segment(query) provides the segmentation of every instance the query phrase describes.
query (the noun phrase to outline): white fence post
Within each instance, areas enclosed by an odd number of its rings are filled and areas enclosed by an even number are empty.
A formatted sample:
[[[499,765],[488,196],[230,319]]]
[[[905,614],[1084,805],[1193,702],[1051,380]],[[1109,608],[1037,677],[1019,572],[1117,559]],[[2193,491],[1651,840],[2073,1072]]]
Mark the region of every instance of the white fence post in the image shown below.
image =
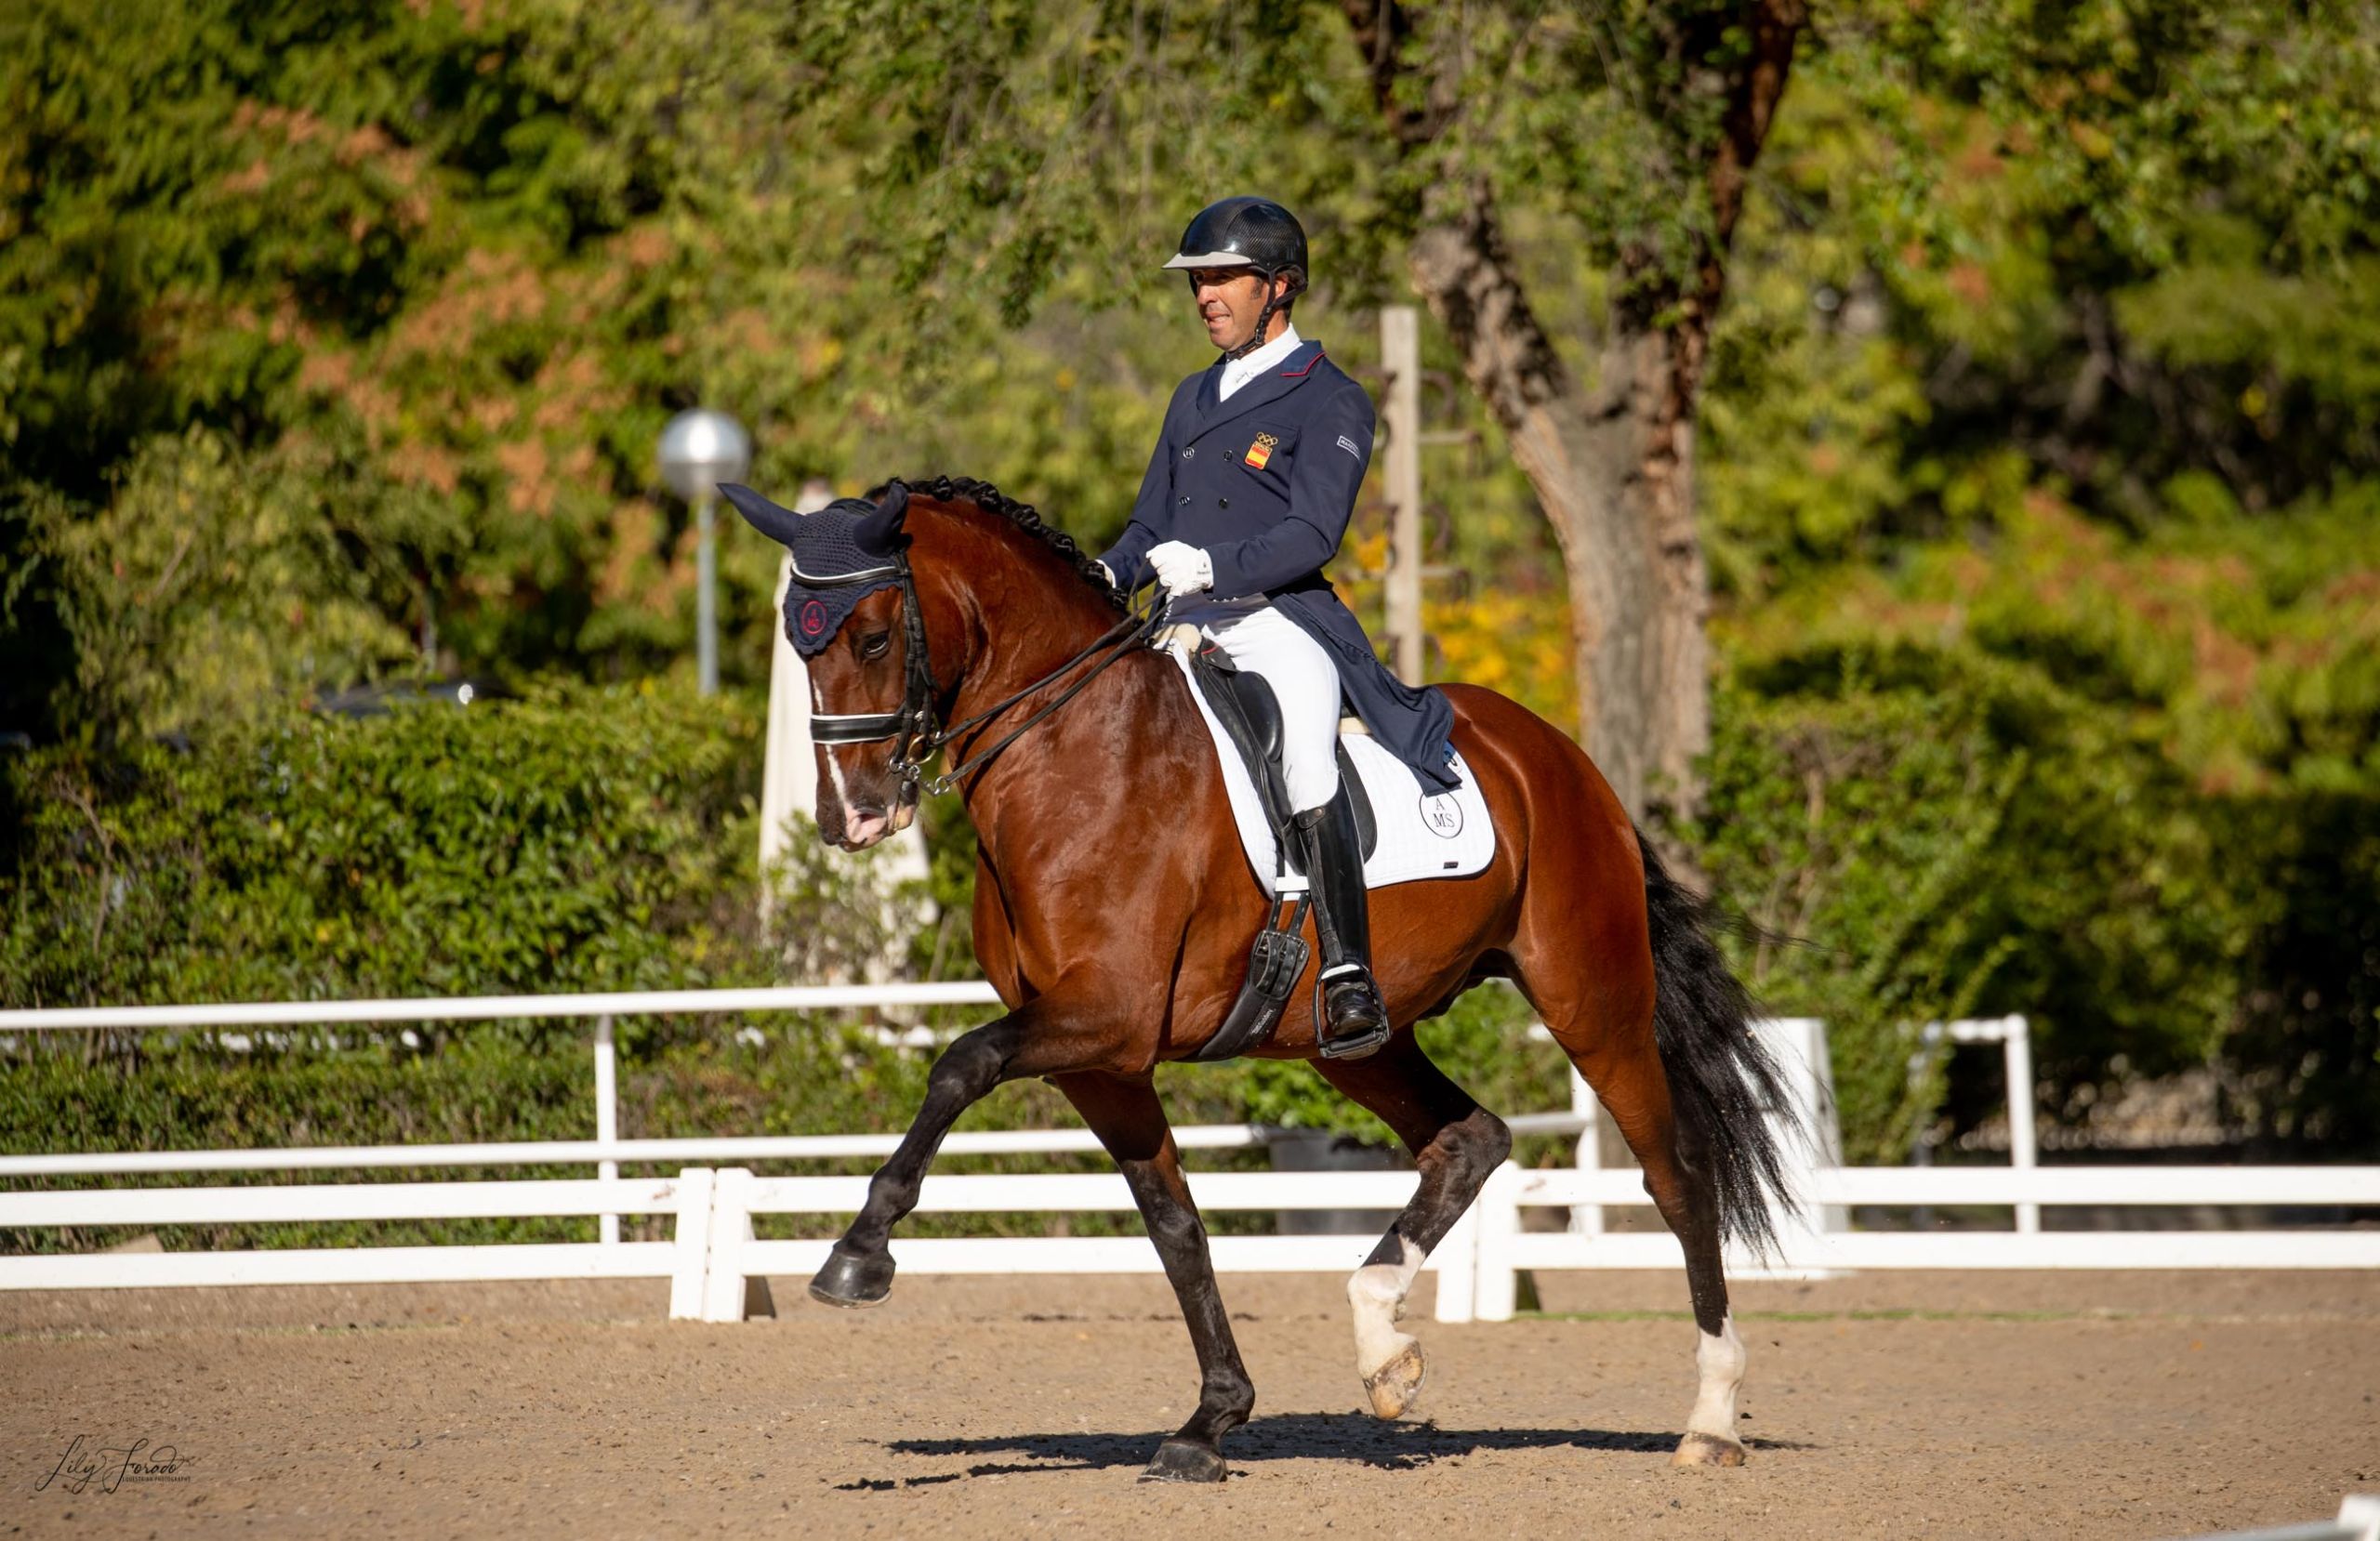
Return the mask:
[[[618,1138],[615,1062],[612,1015],[606,1012],[595,1018],[594,1047],[596,1117],[596,1139],[606,1146]],[[619,1217],[607,1212],[599,1218],[599,1239],[605,1245],[618,1245],[619,1237]],[[597,1177],[605,1181],[617,1180],[619,1169],[617,1161],[599,1161]]]
[[[1573,1113],[1583,1121],[1576,1147],[1575,1165],[1580,1171],[1600,1171],[1600,1105],[1597,1096],[1574,1065],[1567,1067]],[[1568,1230],[1575,1234],[1599,1235],[1605,1232],[1604,1206],[1595,1203],[1572,1205],[1569,1211]]]
[[[1474,1319],[1478,1265],[1480,1215],[1487,1197],[1484,1189],[1440,1241],[1430,1260],[1435,1265],[1435,1321],[1449,1324],[1469,1323]]]
[[[709,1260],[715,1173],[710,1167],[681,1168],[678,1182],[678,1206],[675,1233],[675,1258],[668,1314],[671,1320],[702,1320],[707,1265]]]
[[[1477,1212],[1477,1268],[1473,1306],[1476,1321],[1497,1322],[1512,1321],[1516,1309],[1517,1276],[1514,1245],[1520,1232],[1520,1212],[1515,1194],[1524,1176],[1517,1165],[1506,1160],[1492,1172],[1474,1205]]]
[[[745,1319],[746,1289],[744,1249],[756,1239],[750,1205],[755,1177],[748,1167],[721,1168],[713,1194],[701,1319],[707,1322],[739,1322]]]
[[[2034,1074],[2028,1020],[2023,1015],[2012,1015],[2004,1020],[2003,1049],[2007,1084],[2012,1166],[2030,1169],[2037,1165],[2037,1134],[2035,1126]],[[2019,1204],[2015,1210],[2016,1231],[2030,1234],[2041,1231],[2041,1206],[2036,1204]]]
[[[1744,1277],[1828,1277],[1826,1237],[1830,1231],[1848,1231],[1848,1208],[1818,1202],[1820,1169],[1841,1166],[1840,1142],[1824,1021],[1814,1018],[1763,1019],[1752,1024],[1778,1062],[1792,1108],[1773,1110],[1768,1118],[1778,1144],[1787,1190],[1799,1203],[1796,1213],[1779,1218],[1778,1239],[1781,1255],[1771,1268],[1741,1270]]]

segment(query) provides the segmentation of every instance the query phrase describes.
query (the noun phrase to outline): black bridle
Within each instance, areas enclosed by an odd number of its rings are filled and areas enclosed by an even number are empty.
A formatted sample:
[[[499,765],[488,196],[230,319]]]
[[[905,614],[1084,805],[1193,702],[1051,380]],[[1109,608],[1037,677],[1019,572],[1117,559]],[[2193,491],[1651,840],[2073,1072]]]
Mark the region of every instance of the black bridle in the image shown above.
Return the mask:
[[[906,550],[894,552],[891,562],[902,596],[905,662],[904,699],[894,712],[812,715],[811,738],[821,746],[896,740],[892,765],[901,777],[905,791],[915,788],[937,795],[951,789],[967,774],[982,767],[1022,734],[1064,705],[1105,669],[1158,629],[1168,608],[1162,589],[1155,589],[1147,612],[1134,611],[1065,663],[997,704],[946,728],[936,729],[937,687],[932,669],[922,610]],[[992,720],[1103,652],[1107,653],[1050,702],[989,745],[937,776],[927,776],[923,766],[936,754],[967,732]],[[879,582],[882,568],[844,577],[803,580],[804,586],[820,587]]]

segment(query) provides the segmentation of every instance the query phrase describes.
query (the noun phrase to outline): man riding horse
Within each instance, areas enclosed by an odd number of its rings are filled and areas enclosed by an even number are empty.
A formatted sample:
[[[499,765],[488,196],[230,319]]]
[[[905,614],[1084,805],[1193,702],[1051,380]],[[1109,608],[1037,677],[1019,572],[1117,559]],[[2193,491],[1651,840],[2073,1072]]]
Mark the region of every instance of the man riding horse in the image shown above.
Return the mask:
[[[959,789],[975,831],[974,955],[1007,1011],[957,1037],[936,1059],[914,1120],[809,1286],[815,1300],[855,1309],[885,1300],[895,1278],[892,1230],[917,1205],[940,1142],[965,1111],[1003,1084],[1038,1076],[1057,1087],[1117,1162],[1181,1306],[1201,1372],[1197,1407],[1151,1458],[1151,1479],[1222,1482],[1223,1439],[1248,1420],[1256,1401],[1154,1076],[1159,1065],[1205,1058],[1223,1036],[1274,899],[1250,881],[1232,797],[1177,659],[1146,649],[1163,612],[1130,612],[1117,591],[1154,578],[1220,651],[1269,681],[1280,700],[1291,829],[1319,903],[1329,1021],[1287,1021],[1230,1052],[1313,1060],[1326,1082],[1385,1122],[1414,1157],[1414,1194],[1348,1284],[1357,1374],[1379,1416],[1404,1416],[1425,1380],[1421,1347],[1395,1323],[1416,1275],[1511,1151],[1510,1129],[1435,1065],[1411,1029],[1485,979],[1510,979],[1613,1117],[1682,1250],[1697,1332],[1698,1393],[1673,1458],[1682,1465],[1737,1465],[1744,1348],[1728,1311],[1722,1239],[1764,1245],[1788,1205],[1775,1110],[1788,1100],[1697,898],[1672,881],[1577,742],[1514,701],[1476,685],[1414,690],[1389,676],[1318,572],[1342,540],[1369,451],[1373,414],[1363,391],[1291,331],[1285,312],[1306,278],[1303,237],[1277,205],[1235,198],[1200,214],[1170,266],[1186,271],[1222,360],[1178,389],[1129,528],[1100,569],[1034,509],[965,478],[919,478],[800,516],[742,486],[721,488],[734,507],[791,553],[784,626],[809,675],[821,839],[863,850],[906,824],[926,789]],[[1331,743],[1343,694],[1426,793],[1458,783],[1479,797],[1496,836],[1484,869],[1441,880],[1392,882],[1368,905]],[[1138,881],[1118,884],[1114,852],[1130,847]],[[1385,942],[1375,976],[1365,955],[1372,919]],[[1094,773],[1120,762],[1144,777]]]
[[[1372,976],[1363,861],[1352,802],[1341,786],[1336,749],[1343,694],[1379,743],[1410,765],[1430,791],[1452,789],[1451,709],[1440,692],[1402,683],[1377,658],[1362,627],[1321,573],[1341,545],[1371,454],[1375,412],[1366,390],[1298,334],[1289,313],[1310,278],[1306,237],[1293,215],[1273,201],[1240,195],[1211,204],[1191,221],[1166,270],[1183,271],[1218,360],[1176,388],[1125,533],[1098,560],[1126,593],[1154,579],[1172,601],[1171,619],[1195,626],[1241,671],[1263,678],[1282,713],[1281,770],[1291,815],[1289,840],[1313,889],[1325,1000],[1320,1052],[1330,1058],[1363,1058],[1385,1043],[1391,1028]]]

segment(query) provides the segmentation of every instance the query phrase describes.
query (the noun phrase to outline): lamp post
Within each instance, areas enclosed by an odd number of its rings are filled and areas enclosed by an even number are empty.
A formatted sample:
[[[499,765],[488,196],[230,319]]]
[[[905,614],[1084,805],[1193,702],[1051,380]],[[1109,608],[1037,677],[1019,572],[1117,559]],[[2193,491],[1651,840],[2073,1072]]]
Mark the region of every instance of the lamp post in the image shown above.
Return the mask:
[[[666,426],[659,443],[659,468],[666,484],[695,507],[698,527],[698,689],[703,695],[716,693],[718,667],[714,513],[717,482],[742,480],[750,464],[750,442],[745,429],[732,415],[705,408],[680,413]]]

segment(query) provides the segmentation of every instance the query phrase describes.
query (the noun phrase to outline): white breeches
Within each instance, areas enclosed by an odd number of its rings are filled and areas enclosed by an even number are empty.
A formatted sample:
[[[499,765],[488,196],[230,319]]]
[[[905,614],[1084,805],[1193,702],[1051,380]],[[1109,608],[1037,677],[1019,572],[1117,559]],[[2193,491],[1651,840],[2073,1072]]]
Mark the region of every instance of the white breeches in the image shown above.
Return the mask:
[[[1281,710],[1283,776],[1291,812],[1302,812],[1326,804],[1339,790],[1339,775],[1335,757],[1342,688],[1333,662],[1320,644],[1261,597],[1226,601],[1197,595],[1180,603],[1170,618],[1195,626],[1227,654],[1238,668],[1263,677],[1273,691]]]

